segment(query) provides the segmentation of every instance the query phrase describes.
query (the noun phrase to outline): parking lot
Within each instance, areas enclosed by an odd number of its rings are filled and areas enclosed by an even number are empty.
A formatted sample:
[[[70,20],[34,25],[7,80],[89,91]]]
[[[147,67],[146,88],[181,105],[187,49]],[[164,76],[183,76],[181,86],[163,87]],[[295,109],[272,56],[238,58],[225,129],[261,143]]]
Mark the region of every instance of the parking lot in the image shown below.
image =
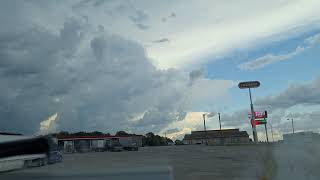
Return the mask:
[[[282,149],[281,147],[268,145],[226,146],[207,146],[199,145],[197,146],[178,146],[156,147],[144,147],[137,151],[84,153],[70,154],[65,154],[63,162],[38,168],[26,169],[2,175],[9,178],[25,176],[42,177],[49,175],[59,174],[59,177],[64,174],[71,174],[75,175],[83,174],[108,175],[116,179],[125,174],[128,175],[124,179],[144,179],[137,175],[131,175],[136,173],[142,175],[146,174],[150,177],[155,176],[161,177],[159,179],[193,180],[200,179],[250,179],[283,179],[284,176],[288,176],[294,175],[293,180],[300,175],[303,177],[307,174],[311,175],[309,179],[320,177],[316,169],[319,165],[319,161],[318,156],[313,156],[306,154],[302,157],[300,150],[294,150]],[[307,169],[296,175],[295,174],[300,167]],[[277,162],[281,158],[282,164]],[[307,168],[308,163],[311,163],[309,168]],[[307,162],[299,162],[301,159]],[[100,179],[89,177],[92,179]],[[80,177],[73,179],[81,179]],[[286,153],[282,154],[285,150]]]

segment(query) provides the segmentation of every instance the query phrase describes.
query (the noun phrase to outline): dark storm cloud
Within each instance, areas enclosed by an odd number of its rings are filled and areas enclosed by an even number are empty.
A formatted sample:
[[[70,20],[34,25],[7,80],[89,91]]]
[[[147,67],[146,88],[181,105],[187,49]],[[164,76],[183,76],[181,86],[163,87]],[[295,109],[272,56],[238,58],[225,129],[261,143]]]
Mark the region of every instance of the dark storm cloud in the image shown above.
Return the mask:
[[[202,78],[204,74],[203,69],[198,69],[200,70],[195,70],[190,72],[189,75],[190,81],[193,81],[197,79]]]
[[[284,108],[288,108],[297,105],[301,104],[316,105],[320,104],[320,90],[319,92],[320,84],[320,78],[318,78],[310,83],[298,84],[293,84],[289,86],[286,90],[277,95],[265,97],[260,99],[255,102],[259,106],[269,106],[273,109]]]
[[[198,99],[197,95],[201,95],[202,88],[209,90],[216,87],[222,88],[222,92],[231,87],[232,81],[217,81],[205,80],[205,84],[191,84],[187,73],[173,69],[165,70],[158,70],[146,56],[144,48],[135,42],[108,33],[101,28],[95,29],[87,22],[83,22],[76,18],[58,18],[59,20],[64,19],[60,24],[53,25],[49,19],[42,24],[32,24],[32,16],[22,3],[16,3],[12,1],[5,6],[7,1],[3,1],[0,6],[1,24],[9,24],[1,27],[0,34],[0,81],[1,85],[0,92],[0,130],[18,132],[30,134],[39,131],[40,122],[53,114],[58,113],[57,130],[82,131],[89,131],[96,130],[114,132],[120,130],[126,130],[138,133],[143,133],[151,131],[158,132],[174,121],[182,120],[186,114],[186,107],[192,110],[193,104],[185,99]],[[137,121],[129,121],[138,114],[144,114]],[[32,3],[27,6],[32,10]],[[11,9],[4,11],[2,7]],[[45,27],[49,22],[50,28]],[[138,15],[137,20],[143,18]],[[22,10],[13,14],[18,9]]]
[[[0,66],[0,82],[3,86],[1,90],[0,104],[1,108],[1,119],[3,119],[1,127],[5,130],[10,130],[14,129],[30,133],[34,131],[38,126],[39,120],[46,118],[49,114],[58,109],[57,105],[51,102],[56,95],[62,95],[69,92],[70,88],[69,86],[73,77],[73,73],[68,73],[66,68],[62,68],[65,58],[70,56],[73,52],[76,44],[80,41],[81,37],[78,33],[79,25],[72,20],[67,20],[58,36],[51,33],[41,28],[34,28],[22,31],[4,33],[0,34],[0,57],[1,61]]]
[[[2,60],[0,70],[1,75],[0,82],[4,85],[1,89],[0,105],[1,113],[1,126],[3,130],[30,133],[37,131],[40,121],[57,111],[59,115],[58,128],[62,130],[97,130],[114,131],[121,129],[143,132],[148,131],[159,131],[172,121],[183,119],[185,114],[181,109],[179,103],[184,96],[183,92],[189,87],[189,80],[187,76],[176,70],[158,71],[147,59],[143,48],[134,42],[129,41],[117,36],[105,34],[93,36],[92,38],[87,38],[82,30],[82,24],[73,19],[68,19],[57,35],[44,30],[36,28],[25,31],[1,34],[0,53]],[[148,110],[140,121],[131,124],[127,122],[129,115],[145,111]],[[79,47],[86,49],[79,54]]]
[[[94,37],[85,46],[89,47],[86,54],[78,55],[79,46],[82,42],[83,35],[80,30],[82,26],[73,19],[66,22],[58,35],[37,29],[28,30],[24,32],[1,35],[1,47],[0,52],[2,61],[0,71],[2,75],[0,81],[7,86],[1,89],[1,115],[4,120],[1,126],[7,130],[16,129],[26,132],[34,132],[38,127],[39,122],[56,111],[61,115],[59,125],[61,129],[67,128],[77,130],[83,128],[87,129],[104,128],[113,130],[113,126],[125,128],[128,113],[143,112],[147,108],[155,106],[163,112],[170,112],[161,104],[156,104],[158,100],[154,93],[161,88],[170,89],[167,85],[171,75],[171,72],[158,72],[145,57],[143,48],[134,43],[115,36],[103,35]],[[164,91],[165,95],[172,98],[171,90]],[[164,122],[169,121],[167,116],[163,115]],[[159,123],[152,121],[153,125]],[[165,97],[161,101],[166,102]],[[56,103],[54,99],[60,99]]]

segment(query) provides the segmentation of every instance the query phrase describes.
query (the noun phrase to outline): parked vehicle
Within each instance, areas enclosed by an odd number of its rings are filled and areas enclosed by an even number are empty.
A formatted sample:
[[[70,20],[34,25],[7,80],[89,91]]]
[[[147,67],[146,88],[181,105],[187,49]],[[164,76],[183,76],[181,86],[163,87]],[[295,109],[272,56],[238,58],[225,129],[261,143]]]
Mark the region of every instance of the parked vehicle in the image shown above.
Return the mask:
[[[123,147],[124,150],[133,151],[138,151],[138,146],[136,142],[134,142],[133,138],[129,136],[127,137],[121,137],[119,141],[119,142]]]
[[[119,143],[119,139],[110,139],[112,140],[108,141],[107,147],[109,148],[107,149],[113,152],[118,152],[123,151],[123,146]]]
[[[47,136],[35,137],[23,137],[23,136],[15,138],[8,138],[1,136],[2,140],[0,143],[0,172],[29,167],[34,167],[43,166],[43,165],[56,163],[62,161],[62,156],[58,149],[57,145],[52,138]]]

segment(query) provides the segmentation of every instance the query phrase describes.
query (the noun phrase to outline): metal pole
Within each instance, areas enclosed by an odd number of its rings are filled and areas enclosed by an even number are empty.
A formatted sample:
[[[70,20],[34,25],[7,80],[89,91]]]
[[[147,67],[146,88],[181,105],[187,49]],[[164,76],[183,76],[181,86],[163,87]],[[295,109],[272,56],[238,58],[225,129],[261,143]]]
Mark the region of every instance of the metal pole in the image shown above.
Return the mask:
[[[250,103],[251,111],[251,121],[253,133],[254,141],[256,143],[258,143],[257,131],[256,130],[255,118],[254,109],[252,101],[251,88],[249,88]]]
[[[295,131],[294,133],[294,127],[293,118],[291,119],[292,121],[292,129],[294,135]]]
[[[272,125],[273,124],[270,124],[271,128],[272,138],[272,142],[274,142],[273,130]]]
[[[218,113],[219,119],[220,130],[221,132],[221,122],[220,113]]]
[[[207,139],[206,126],[205,122],[205,118],[206,114],[203,114],[204,126],[205,137],[205,141],[206,145],[208,144]]]
[[[265,130],[266,134],[267,142],[269,142],[268,136],[267,127],[265,123]]]
[[[165,141],[166,145],[168,145],[167,141],[166,132],[165,132],[164,136],[165,134]]]

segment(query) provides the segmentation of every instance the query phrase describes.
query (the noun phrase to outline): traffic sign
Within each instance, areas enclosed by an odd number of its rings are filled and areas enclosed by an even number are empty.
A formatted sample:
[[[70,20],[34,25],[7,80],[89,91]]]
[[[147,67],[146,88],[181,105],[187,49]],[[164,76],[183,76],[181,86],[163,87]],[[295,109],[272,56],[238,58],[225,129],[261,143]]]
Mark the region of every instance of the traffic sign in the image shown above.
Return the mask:
[[[256,88],[260,86],[260,82],[258,81],[249,81],[245,82],[240,82],[238,85],[238,86],[240,89],[251,88]]]

